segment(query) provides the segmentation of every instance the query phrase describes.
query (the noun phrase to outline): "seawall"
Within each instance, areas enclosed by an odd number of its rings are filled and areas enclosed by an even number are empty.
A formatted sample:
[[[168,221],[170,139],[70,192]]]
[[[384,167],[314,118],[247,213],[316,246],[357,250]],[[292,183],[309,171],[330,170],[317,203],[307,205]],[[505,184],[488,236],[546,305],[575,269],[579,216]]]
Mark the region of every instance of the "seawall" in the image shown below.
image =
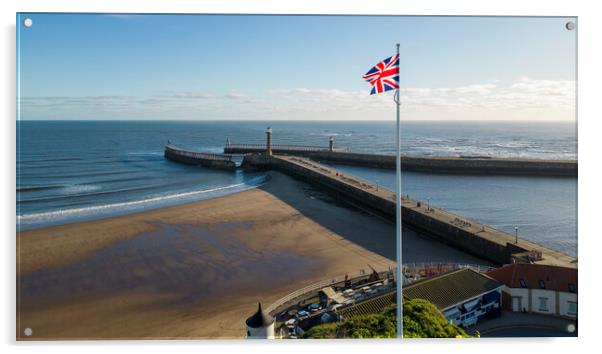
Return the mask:
[[[423,157],[401,156],[401,170],[436,173],[461,174],[496,175],[518,175],[576,177],[578,173],[578,162],[571,160],[553,160],[471,157]],[[389,155],[351,152],[346,149],[331,151],[327,149],[288,148],[282,149],[272,148],[274,154],[306,157],[321,162],[389,169],[396,169],[395,156]],[[233,145],[224,147],[224,153],[237,153],[241,154],[254,153],[260,153],[265,151],[265,147],[241,145]]]
[[[514,261],[532,261],[536,263],[576,267],[576,258],[523,239],[516,241],[514,236],[441,209],[430,207],[418,200],[402,197],[402,219],[404,224],[438,238],[442,241],[464,251],[498,264],[506,264]],[[244,168],[275,169],[331,191],[333,195],[385,217],[393,221],[395,220],[395,194],[391,191],[354,176],[345,175],[334,169],[305,158],[294,156],[271,156],[254,154],[245,156],[243,163]]]
[[[224,155],[193,152],[169,144],[165,146],[164,154],[165,158],[181,163],[191,165],[195,165],[220,169],[229,170],[236,170],[236,163],[232,161],[230,156]]]

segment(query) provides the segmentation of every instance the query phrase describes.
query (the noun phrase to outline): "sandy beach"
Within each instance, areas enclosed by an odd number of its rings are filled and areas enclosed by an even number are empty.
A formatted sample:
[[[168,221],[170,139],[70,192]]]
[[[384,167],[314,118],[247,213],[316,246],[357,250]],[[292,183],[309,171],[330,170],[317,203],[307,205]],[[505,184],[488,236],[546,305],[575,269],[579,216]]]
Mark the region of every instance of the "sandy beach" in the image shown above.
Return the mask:
[[[312,283],[369,268],[386,269],[394,265],[395,249],[394,224],[343,205],[338,205],[325,194],[303,183],[281,174],[270,171],[271,181],[259,188],[219,198],[107,219],[32,230],[18,233],[18,295],[17,339],[90,339],[243,338],[245,334],[244,320],[254,311],[259,301],[266,305],[299,288]],[[404,234],[404,262],[438,261],[483,262],[444,245],[406,230]],[[22,333],[25,328],[32,328],[33,336],[25,337]]]
[[[383,270],[394,264],[393,260],[369,249],[386,248],[386,242],[393,230],[393,225],[342,207],[337,207],[307,194],[299,182],[273,172],[271,182],[262,188],[214,199],[115,218],[27,231],[19,234],[18,255],[18,269],[20,294],[18,329],[33,328],[32,339],[119,338],[241,338],[245,335],[244,321],[254,310],[258,301],[267,304],[300,287],[322,280],[367,268],[368,264]],[[299,205],[329,219],[328,225],[335,228],[336,232],[320,224],[296,209]],[[356,245],[338,233],[370,236],[365,246]],[[280,190],[283,197],[275,196]]]

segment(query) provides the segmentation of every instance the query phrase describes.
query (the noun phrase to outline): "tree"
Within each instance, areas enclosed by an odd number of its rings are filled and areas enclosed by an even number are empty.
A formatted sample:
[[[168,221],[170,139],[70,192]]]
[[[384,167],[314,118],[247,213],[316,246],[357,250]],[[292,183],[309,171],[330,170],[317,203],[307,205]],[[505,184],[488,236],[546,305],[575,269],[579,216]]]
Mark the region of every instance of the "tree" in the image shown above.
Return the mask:
[[[468,337],[464,330],[454,324],[450,324],[441,312],[431,303],[426,300],[420,299],[415,299],[404,302],[404,314],[403,318],[404,330],[404,337],[413,338],[447,338]]]
[[[304,338],[314,338],[318,339],[333,338],[391,338],[396,337],[396,304],[387,307],[379,314],[362,315],[343,320],[343,321],[315,326],[304,334]],[[422,299],[415,299],[404,302],[404,338],[445,338],[468,337],[466,333],[456,325],[450,324],[440,311],[431,303]]]

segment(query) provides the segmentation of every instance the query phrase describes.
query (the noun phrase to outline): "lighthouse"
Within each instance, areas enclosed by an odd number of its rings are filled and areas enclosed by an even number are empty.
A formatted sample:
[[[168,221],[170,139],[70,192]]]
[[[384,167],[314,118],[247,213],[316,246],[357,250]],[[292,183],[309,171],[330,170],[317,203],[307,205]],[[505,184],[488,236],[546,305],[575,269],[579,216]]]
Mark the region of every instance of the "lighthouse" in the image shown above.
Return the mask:
[[[262,309],[261,303],[259,303],[257,311],[251,316],[246,320],[247,335],[247,339],[275,339],[275,332],[274,327],[275,323],[275,319]]]
[[[272,155],[272,131],[271,127],[268,127],[266,131],[266,139],[267,137],[266,146],[266,154],[268,155]]]

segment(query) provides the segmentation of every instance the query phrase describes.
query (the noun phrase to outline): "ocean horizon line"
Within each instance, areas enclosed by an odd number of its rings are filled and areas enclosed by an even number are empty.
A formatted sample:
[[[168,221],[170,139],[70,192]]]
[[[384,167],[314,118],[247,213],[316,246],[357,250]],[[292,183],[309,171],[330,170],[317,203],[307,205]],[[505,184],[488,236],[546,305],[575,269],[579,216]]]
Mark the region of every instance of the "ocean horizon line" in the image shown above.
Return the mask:
[[[16,122],[108,122],[184,122],[188,123],[193,122],[327,122],[331,123],[335,122],[395,122],[395,119],[232,119],[228,118],[226,119],[17,119]],[[573,121],[563,120],[514,120],[510,119],[506,120],[472,119],[411,119],[407,120],[402,119],[401,122],[426,122],[449,123],[467,122],[468,123],[555,123],[578,124],[577,120]]]

